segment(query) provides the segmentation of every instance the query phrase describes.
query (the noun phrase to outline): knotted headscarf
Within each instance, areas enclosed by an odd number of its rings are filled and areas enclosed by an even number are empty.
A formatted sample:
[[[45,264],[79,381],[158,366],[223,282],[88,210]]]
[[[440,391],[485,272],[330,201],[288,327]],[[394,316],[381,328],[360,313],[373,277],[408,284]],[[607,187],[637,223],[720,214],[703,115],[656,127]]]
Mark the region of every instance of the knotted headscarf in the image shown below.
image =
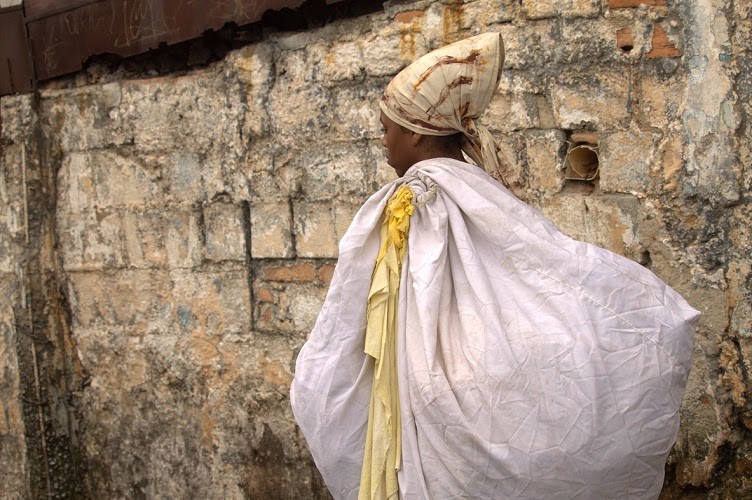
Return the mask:
[[[510,173],[499,161],[497,145],[487,128],[475,122],[488,106],[497,87],[504,59],[504,48],[500,33],[486,33],[453,43],[422,56],[400,72],[388,85],[380,101],[381,110],[397,124],[422,135],[441,136],[453,135],[459,132],[463,134],[461,148],[466,155],[492,175],[509,187],[506,179]]]

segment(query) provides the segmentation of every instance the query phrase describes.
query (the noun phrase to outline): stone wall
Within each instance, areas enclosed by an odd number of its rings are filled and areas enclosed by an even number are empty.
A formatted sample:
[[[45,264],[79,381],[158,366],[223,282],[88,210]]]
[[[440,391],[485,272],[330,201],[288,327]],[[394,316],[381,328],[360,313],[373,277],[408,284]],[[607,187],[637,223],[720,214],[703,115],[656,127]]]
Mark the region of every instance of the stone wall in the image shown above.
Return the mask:
[[[16,345],[20,346],[19,330],[27,326],[27,308],[22,307],[22,286],[25,269],[23,263],[26,229],[24,196],[25,190],[25,150],[22,144],[3,148],[0,158],[2,169],[0,173],[0,205],[3,209],[0,216],[0,364],[3,368],[0,374],[0,483],[13,496],[18,496],[25,491],[28,474],[24,424],[22,414],[21,387],[18,355]],[[6,107],[1,117],[6,120]]]
[[[750,200],[751,118],[751,7],[743,2],[646,0],[510,0],[438,1],[387,1],[382,10],[304,32],[270,34],[208,66],[175,74],[133,79],[99,69],[47,84],[37,94],[3,97],[0,192],[0,360],[4,366],[0,396],[0,479],[9,497],[82,496],[131,497],[322,498],[328,497],[290,413],[288,393],[296,354],[314,323],[336,263],[337,243],[363,200],[394,175],[385,163],[380,144],[377,99],[388,80],[416,56],[451,41],[491,29],[502,32],[508,53],[500,88],[484,120],[502,145],[504,158],[518,167],[529,199],[569,234],[616,251],[648,266],[703,312],[678,441],[667,467],[665,498],[742,496],[752,492],[750,373],[752,368]],[[569,148],[582,142],[598,147],[600,176],[594,181],[573,180],[563,161]]]

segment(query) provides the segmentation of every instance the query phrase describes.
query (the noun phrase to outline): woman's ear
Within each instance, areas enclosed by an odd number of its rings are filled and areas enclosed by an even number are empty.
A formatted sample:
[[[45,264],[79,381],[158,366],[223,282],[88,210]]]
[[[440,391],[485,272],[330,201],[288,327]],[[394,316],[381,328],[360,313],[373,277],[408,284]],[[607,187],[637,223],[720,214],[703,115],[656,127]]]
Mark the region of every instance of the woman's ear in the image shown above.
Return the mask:
[[[411,131],[410,144],[414,147],[418,146],[418,145],[424,137],[421,134],[414,132]]]

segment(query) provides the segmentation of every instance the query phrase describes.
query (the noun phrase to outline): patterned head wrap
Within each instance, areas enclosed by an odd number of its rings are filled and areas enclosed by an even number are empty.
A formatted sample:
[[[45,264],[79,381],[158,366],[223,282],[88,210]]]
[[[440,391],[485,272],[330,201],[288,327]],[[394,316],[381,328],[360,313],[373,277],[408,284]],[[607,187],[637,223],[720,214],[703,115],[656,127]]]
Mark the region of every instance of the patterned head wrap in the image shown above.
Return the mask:
[[[496,90],[504,59],[504,48],[500,33],[485,33],[451,44],[424,55],[399,73],[388,85],[380,101],[380,108],[391,120],[410,130],[424,135],[445,136],[461,132],[463,136],[461,147],[464,153],[476,163],[505,184],[506,169],[501,167],[498,157],[498,147],[490,133],[485,127],[476,123],[475,119],[483,114]]]

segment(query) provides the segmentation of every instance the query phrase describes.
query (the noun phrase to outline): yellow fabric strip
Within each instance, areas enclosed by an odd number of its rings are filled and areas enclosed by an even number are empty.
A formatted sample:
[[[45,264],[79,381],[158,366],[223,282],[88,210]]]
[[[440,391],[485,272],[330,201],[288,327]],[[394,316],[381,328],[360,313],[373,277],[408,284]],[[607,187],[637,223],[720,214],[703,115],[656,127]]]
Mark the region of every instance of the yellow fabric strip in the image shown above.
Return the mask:
[[[374,376],[370,401],[367,435],[359,492],[359,500],[365,500],[398,498],[397,472],[401,463],[401,427],[396,359],[396,323],[401,266],[406,252],[410,218],[414,209],[412,202],[413,192],[403,184],[388,202],[385,219],[381,229],[381,246],[373,272],[368,301],[365,353],[375,358]]]

